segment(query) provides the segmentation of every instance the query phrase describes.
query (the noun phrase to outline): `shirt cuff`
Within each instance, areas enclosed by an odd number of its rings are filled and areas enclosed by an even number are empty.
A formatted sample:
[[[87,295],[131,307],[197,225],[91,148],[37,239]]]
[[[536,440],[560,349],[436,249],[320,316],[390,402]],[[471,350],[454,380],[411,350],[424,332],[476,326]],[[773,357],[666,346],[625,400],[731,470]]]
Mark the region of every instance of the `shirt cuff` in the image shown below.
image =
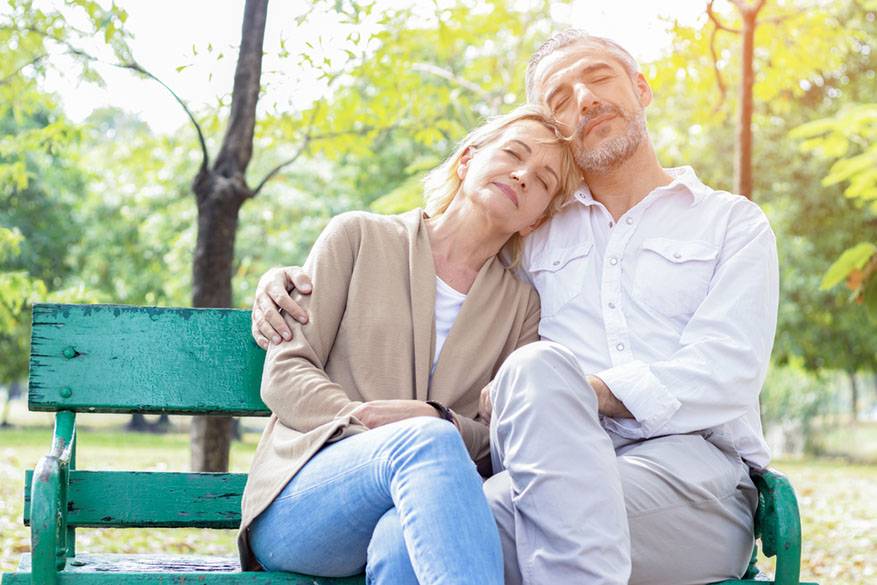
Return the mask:
[[[610,368],[596,374],[607,386],[615,397],[619,399],[633,416],[635,420],[604,417],[603,422],[606,427],[621,436],[628,438],[647,438],[657,435],[681,406],[681,402],[661,383],[644,362],[636,360],[617,367]]]

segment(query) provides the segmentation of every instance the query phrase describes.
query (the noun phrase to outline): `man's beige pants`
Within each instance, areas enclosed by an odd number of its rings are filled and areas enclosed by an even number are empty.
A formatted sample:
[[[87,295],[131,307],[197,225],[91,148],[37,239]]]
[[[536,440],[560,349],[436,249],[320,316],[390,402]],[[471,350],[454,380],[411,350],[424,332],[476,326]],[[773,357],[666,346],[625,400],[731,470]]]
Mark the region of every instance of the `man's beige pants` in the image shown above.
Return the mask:
[[[572,353],[558,343],[538,342],[515,351],[505,363],[492,384],[491,454],[495,473],[483,486],[496,519],[502,542],[507,585],[673,585],[702,584],[740,576],[748,565],[753,545],[753,518],[757,497],[748,469],[737,454],[720,449],[698,433],[631,441],[608,431],[600,425],[596,396]]]

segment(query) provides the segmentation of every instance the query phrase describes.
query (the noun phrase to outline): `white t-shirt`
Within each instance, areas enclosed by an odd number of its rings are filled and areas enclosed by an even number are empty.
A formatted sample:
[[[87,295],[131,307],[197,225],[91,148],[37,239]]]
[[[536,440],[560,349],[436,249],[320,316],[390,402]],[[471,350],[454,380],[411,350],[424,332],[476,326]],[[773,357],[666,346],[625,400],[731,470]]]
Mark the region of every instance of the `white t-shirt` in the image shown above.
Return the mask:
[[[444,343],[466,297],[466,295],[457,291],[436,276],[437,289],[436,292],[435,313],[436,317],[436,344],[433,364],[430,376],[434,370],[442,348]]]

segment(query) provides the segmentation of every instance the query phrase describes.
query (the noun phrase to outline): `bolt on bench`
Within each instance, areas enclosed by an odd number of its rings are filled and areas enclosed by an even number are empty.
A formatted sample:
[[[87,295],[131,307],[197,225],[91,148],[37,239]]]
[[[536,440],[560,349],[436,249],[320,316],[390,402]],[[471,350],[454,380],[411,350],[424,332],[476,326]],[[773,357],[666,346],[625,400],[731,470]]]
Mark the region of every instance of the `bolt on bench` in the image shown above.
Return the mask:
[[[223,309],[189,309],[100,305],[38,304],[34,306],[30,369],[29,410],[57,412],[51,449],[26,476],[24,521],[31,526],[31,553],[22,555],[17,571],[2,575],[2,585],[183,584],[252,584],[364,585],[364,576],[339,579],[313,577],[289,573],[240,572],[237,556],[102,554],[75,554],[75,529],[82,527],[162,527],[237,528],[240,521],[240,502],[247,474],[76,470],[76,412],[256,416],[270,414],[258,395],[265,352],[250,338],[250,311]],[[798,585],[801,549],[800,527],[796,497],[786,477],[769,469],[753,476],[760,493],[756,529],[766,556],[777,556],[776,585]],[[766,582],[754,579],[758,572],[753,560],[745,580],[724,581],[723,585]]]

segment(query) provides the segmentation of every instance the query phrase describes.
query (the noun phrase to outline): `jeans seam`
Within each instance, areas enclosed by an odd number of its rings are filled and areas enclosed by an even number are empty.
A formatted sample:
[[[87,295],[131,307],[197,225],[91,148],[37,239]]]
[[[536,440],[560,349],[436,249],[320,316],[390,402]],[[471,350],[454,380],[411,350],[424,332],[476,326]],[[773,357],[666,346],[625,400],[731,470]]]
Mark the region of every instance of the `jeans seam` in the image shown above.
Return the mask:
[[[388,461],[389,457],[381,457],[366,461],[354,467],[349,468],[338,474],[324,480],[319,483],[302,490],[278,496],[271,504],[288,500],[292,498],[304,495],[316,489],[318,489],[332,482],[337,481],[367,466],[374,464]],[[294,481],[295,476],[289,480]]]

